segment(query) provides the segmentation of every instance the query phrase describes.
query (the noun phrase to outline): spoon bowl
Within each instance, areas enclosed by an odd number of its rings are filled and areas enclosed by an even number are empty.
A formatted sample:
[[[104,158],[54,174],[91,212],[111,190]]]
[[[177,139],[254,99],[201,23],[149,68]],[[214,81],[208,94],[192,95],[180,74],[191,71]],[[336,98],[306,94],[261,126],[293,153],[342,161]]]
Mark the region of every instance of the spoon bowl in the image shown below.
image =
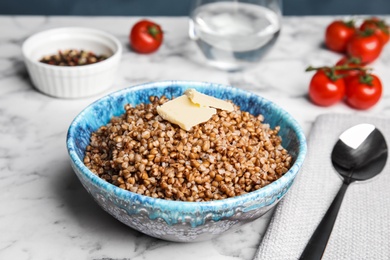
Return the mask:
[[[332,231],[335,222],[346,191],[351,183],[357,181],[364,181],[372,178],[378,175],[385,167],[388,155],[388,148],[383,134],[372,124],[358,124],[348,129],[341,134],[333,149],[331,156],[332,163],[335,169],[343,179],[343,183],[338,193],[318,226],[314,232],[302,254],[300,259],[308,259],[312,260],[321,259]]]
[[[383,169],[386,163],[387,157],[387,145],[381,132],[371,124],[360,124],[346,130],[340,137],[333,149],[331,157],[332,163],[337,172],[343,177],[344,181],[350,183],[356,181],[362,181],[370,179],[379,174]],[[360,141],[359,137],[364,137],[364,139]]]

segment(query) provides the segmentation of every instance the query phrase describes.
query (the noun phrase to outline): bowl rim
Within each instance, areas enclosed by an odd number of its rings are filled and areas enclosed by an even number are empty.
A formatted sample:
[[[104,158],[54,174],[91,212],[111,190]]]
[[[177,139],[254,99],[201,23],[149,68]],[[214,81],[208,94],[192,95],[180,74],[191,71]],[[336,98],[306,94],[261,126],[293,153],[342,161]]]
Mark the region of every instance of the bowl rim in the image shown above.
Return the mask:
[[[179,209],[193,212],[194,210],[203,210],[213,208],[228,209],[234,206],[244,205],[245,202],[262,198],[275,194],[275,188],[279,186],[283,186],[287,183],[293,181],[295,177],[298,173],[304,161],[307,151],[306,137],[301,127],[295,119],[285,110],[271,101],[249,91],[217,83],[213,83],[200,81],[171,80],[166,81],[148,82],[119,90],[98,99],[86,107],[74,118],[69,127],[66,140],[68,153],[74,165],[78,168],[80,173],[91,182],[98,186],[105,191],[114,195],[125,201],[137,201],[156,207],[174,211]],[[257,190],[241,195],[219,200],[196,202],[192,202],[161,199],[139,194],[126,190],[120,188],[102,179],[90,171],[78,157],[75,151],[74,139],[71,133],[75,131],[76,126],[85,114],[97,104],[109,99],[113,99],[127,92],[134,92],[146,89],[163,88],[175,85],[183,85],[189,88],[193,87],[210,86],[211,83],[213,88],[236,91],[241,95],[254,96],[259,99],[268,104],[273,108],[282,112],[282,117],[288,121],[297,136],[299,148],[295,162],[287,172],[281,177],[275,181]],[[264,206],[272,204],[270,203]]]
[[[120,59],[120,54],[121,56],[123,50],[121,42],[117,38],[111,34],[105,31],[93,28],[83,27],[72,26],[68,27],[63,27],[53,28],[46,30],[40,31],[30,36],[23,42],[22,47],[22,54],[25,59],[37,66],[47,69],[62,71],[89,70],[92,68],[106,64],[111,61],[115,59]],[[112,41],[116,48],[111,56],[104,60],[96,63],[86,65],[78,66],[59,66],[42,63],[37,60],[31,58],[27,53],[27,46],[33,41],[45,34],[49,34],[65,32],[66,31],[82,31],[88,33],[94,33],[100,36],[105,37]]]

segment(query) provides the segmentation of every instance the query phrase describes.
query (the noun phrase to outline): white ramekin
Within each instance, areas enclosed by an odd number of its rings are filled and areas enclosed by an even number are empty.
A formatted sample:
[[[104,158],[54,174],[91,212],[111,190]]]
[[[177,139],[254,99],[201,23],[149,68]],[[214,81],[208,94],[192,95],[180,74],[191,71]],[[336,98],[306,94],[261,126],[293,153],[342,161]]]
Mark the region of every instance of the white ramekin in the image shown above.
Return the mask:
[[[102,92],[110,87],[114,79],[122,54],[122,46],[118,39],[106,32],[94,29],[77,27],[66,27],[62,28],[52,29],[34,34],[25,41],[22,47],[23,57],[33,84],[40,91],[50,96],[62,98],[78,98],[91,96]],[[39,61],[43,56],[55,54],[60,50],[65,50],[67,49],[76,49],[80,50],[91,51],[99,55],[103,54],[109,56],[106,60],[92,64],[72,67],[49,65]]]

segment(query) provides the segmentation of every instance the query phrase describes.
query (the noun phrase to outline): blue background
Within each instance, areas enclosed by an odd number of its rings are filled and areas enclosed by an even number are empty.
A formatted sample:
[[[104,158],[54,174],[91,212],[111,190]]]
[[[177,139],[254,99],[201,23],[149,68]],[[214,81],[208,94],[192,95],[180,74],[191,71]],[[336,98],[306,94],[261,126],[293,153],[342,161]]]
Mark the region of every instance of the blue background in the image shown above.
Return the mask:
[[[11,15],[15,14],[34,15],[79,15],[83,16],[90,15],[110,15],[133,16],[179,16],[188,15],[192,0],[0,0],[0,14],[7,14]],[[364,14],[390,14],[390,0],[284,0],[283,5],[283,15],[336,15],[349,14],[353,15]]]

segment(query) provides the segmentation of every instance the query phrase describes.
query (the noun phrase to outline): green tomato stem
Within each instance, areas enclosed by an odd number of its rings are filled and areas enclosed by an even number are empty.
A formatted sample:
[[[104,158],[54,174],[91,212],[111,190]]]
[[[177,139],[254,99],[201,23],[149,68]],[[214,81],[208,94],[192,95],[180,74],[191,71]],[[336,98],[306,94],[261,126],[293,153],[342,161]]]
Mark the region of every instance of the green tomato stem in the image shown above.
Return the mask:
[[[328,67],[330,66],[316,67],[310,66],[305,70],[306,72],[310,71],[314,71],[323,70],[327,76],[327,77],[333,81],[335,81],[346,76],[346,74],[339,74],[341,73],[336,74],[336,71],[349,71],[353,70],[358,71],[362,71],[364,76],[365,75],[369,75],[369,71],[373,70],[371,69],[373,68],[361,67],[352,67],[348,65],[338,65],[340,66],[336,66]]]
[[[368,74],[364,74],[359,77],[359,82],[366,85],[371,86],[373,85],[373,79],[372,75]]]
[[[331,66],[333,67],[328,66],[316,67],[310,66],[305,70],[306,72],[320,70],[336,70],[334,71],[343,70],[350,70],[365,71],[371,71],[372,69],[373,68],[365,67],[352,67],[348,65],[340,65],[336,66]]]
[[[147,27],[148,31],[148,32],[152,37],[156,39],[157,35],[161,32],[160,31],[156,25],[151,25]]]
[[[354,28],[355,26],[355,21],[352,19],[348,21],[344,21],[344,23],[346,26],[350,28]]]

